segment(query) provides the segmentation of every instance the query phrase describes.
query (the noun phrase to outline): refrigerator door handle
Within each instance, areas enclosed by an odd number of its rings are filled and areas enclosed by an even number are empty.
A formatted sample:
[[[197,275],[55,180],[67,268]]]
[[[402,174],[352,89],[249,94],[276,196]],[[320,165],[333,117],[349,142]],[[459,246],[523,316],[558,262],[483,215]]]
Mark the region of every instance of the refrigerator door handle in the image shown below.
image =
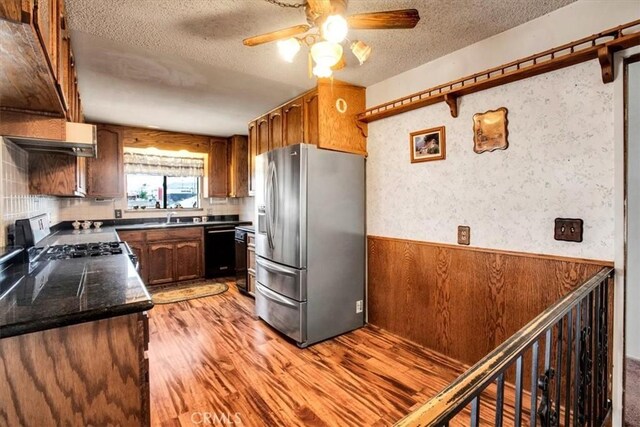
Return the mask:
[[[256,287],[259,292],[267,298],[269,299],[290,307],[298,308],[297,304],[292,302],[288,299],[271,290],[264,286],[259,283],[256,283]]]
[[[277,264],[258,257],[256,259],[256,263],[258,264],[266,270],[291,276],[294,275],[291,269],[287,269],[278,265],[279,264]]]
[[[268,196],[267,204],[268,208],[267,225],[268,242],[271,249],[275,249],[274,236],[274,232],[276,227],[277,207],[278,200],[277,199],[277,176],[275,162],[270,162],[268,174],[267,192]]]
[[[268,166],[266,185],[265,197],[266,201],[265,206],[265,216],[266,218],[265,225],[267,237],[267,241],[269,248],[273,249],[273,244],[271,232],[271,218],[272,214],[271,210],[272,206],[271,200],[272,196],[272,192],[271,173],[273,163],[271,161]]]

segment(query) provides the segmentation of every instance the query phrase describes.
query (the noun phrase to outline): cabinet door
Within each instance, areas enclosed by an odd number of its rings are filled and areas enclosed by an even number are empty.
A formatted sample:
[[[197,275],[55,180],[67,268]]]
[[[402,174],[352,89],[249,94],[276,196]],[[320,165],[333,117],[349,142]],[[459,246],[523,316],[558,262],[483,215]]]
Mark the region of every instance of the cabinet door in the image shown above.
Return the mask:
[[[282,108],[283,118],[283,146],[287,146],[304,142],[303,111],[303,98],[298,98],[288,103]]]
[[[229,193],[230,197],[244,197],[248,196],[248,173],[247,166],[248,144],[247,137],[242,135],[233,135],[229,140],[230,161],[229,168]]]
[[[257,120],[257,155],[267,152],[269,149],[269,119],[268,115],[262,117]]]
[[[278,108],[269,114],[269,150],[272,150],[283,147],[283,127],[282,108]]]
[[[227,197],[229,193],[228,188],[228,143],[226,139],[216,139],[212,138],[210,142],[209,159],[209,187],[208,189],[209,197]]]
[[[257,123],[258,122],[254,121],[248,124],[248,192],[249,196],[253,196],[255,189],[255,162],[258,151],[257,126]]]
[[[175,263],[175,243],[148,243],[148,284],[151,285],[170,283],[175,281],[174,271]]]
[[[97,158],[89,158],[87,164],[87,195],[93,197],[122,197],[124,193],[123,139],[121,131],[107,126],[100,126],[97,129]]]
[[[202,256],[202,245],[200,240],[189,241],[179,242],[175,244],[175,260],[176,264],[175,271],[175,281],[187,280],[191,280],[203,277],[203,270],[201,262]]]
[[[78,158],[64,154],[33,152],[29,154],[29,190],[31,194],[58,196],[84,196],[83,177],[78,174],[84,172],[83,165],[86,160],[85,158]]]
[[[141,241],[126,241],[130,248],[138,259],[139,267],[138,271],[140,276],[145,285],[148,281],[147,270],[147,263],[146,244]]]
[[[306,143],[311,144],[318,145],[319,139],[318,94],[317,90],[304,95],[304,125],[303,123],[304,131],[304,138]]]

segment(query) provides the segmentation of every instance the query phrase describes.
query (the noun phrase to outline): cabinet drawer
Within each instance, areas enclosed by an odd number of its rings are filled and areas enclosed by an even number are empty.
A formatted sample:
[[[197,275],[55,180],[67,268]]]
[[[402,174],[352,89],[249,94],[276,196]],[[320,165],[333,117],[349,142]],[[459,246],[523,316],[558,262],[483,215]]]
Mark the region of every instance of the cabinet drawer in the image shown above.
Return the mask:
[[[249,270],[255,271],[256,267],[256,265],[255,250],[248,248],[247,251],[247,266]]]
[[[149,242],[157,241],[176,240],[189,240],[198,239],[202,237],[203,233],[202,227],[188,227],[190,228],[172,229],[158,229],[150,230],[146,232],[147,240]]]
[[[126,231],[122,230],[124,231],[117,231],[117,233],[121,241],[130,242],[142,242],[145,240],[144,237],[144,231]]]
[[[255,235],[251,233],[247,234],[247,239],[248,237],[247,243],[249,247],[254,248],[255,248]]]

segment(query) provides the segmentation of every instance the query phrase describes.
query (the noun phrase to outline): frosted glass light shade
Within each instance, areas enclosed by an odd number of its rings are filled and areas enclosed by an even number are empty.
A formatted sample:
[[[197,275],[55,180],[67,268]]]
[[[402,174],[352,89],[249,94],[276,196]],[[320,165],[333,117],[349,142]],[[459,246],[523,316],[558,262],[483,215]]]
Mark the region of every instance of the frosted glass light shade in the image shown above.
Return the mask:
[[[371,53],[371,47],[362,41],[354,41],[351,45],[351,49],[354,55],[359,61],[361,65],[368,59]]]
[[[292,62],[294,58],[300,49],[300,43],[298,39],[294,38],[288,38],[290,39],[281,40],[277,42],[278,51],[282,58],[287,62]]]
[[[343,52],[343,47],[339,44],[326,41],[322,41],[314,44],[311,48],[311,55],[316,64],[323,68],[330,68],[338,62],[342,56]]]
[[[321,78],[327,78],[331,76],[332,75],[332,71],[329,67],[325,67],[318,65],[316,65],[313,69],[313,73],[316,77]]]
[[[347,22],[343,16],[339,15],[329,15],[326,19],[322,25],[322,35],[324,39],[330,42],[335,43],[340,43],[344,40],[346,36],[348,31],[348,27]]]

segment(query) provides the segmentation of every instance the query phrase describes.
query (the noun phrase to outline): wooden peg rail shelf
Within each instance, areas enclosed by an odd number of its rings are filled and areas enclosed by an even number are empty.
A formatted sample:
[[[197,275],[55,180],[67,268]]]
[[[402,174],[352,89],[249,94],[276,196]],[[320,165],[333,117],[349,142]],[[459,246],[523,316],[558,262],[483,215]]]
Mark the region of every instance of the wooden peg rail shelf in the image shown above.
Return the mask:
[[[601,66],[603,83],[613,82],[613,54],[617,51],[640,45],[640,20],[636,20],[585,38],[490,69],[382,104],[369,108],[357,116],[358,121],[368,123],[444,101],[449,107],[452,117],[458,117],[458,97],[567,67],[598,58]]]

